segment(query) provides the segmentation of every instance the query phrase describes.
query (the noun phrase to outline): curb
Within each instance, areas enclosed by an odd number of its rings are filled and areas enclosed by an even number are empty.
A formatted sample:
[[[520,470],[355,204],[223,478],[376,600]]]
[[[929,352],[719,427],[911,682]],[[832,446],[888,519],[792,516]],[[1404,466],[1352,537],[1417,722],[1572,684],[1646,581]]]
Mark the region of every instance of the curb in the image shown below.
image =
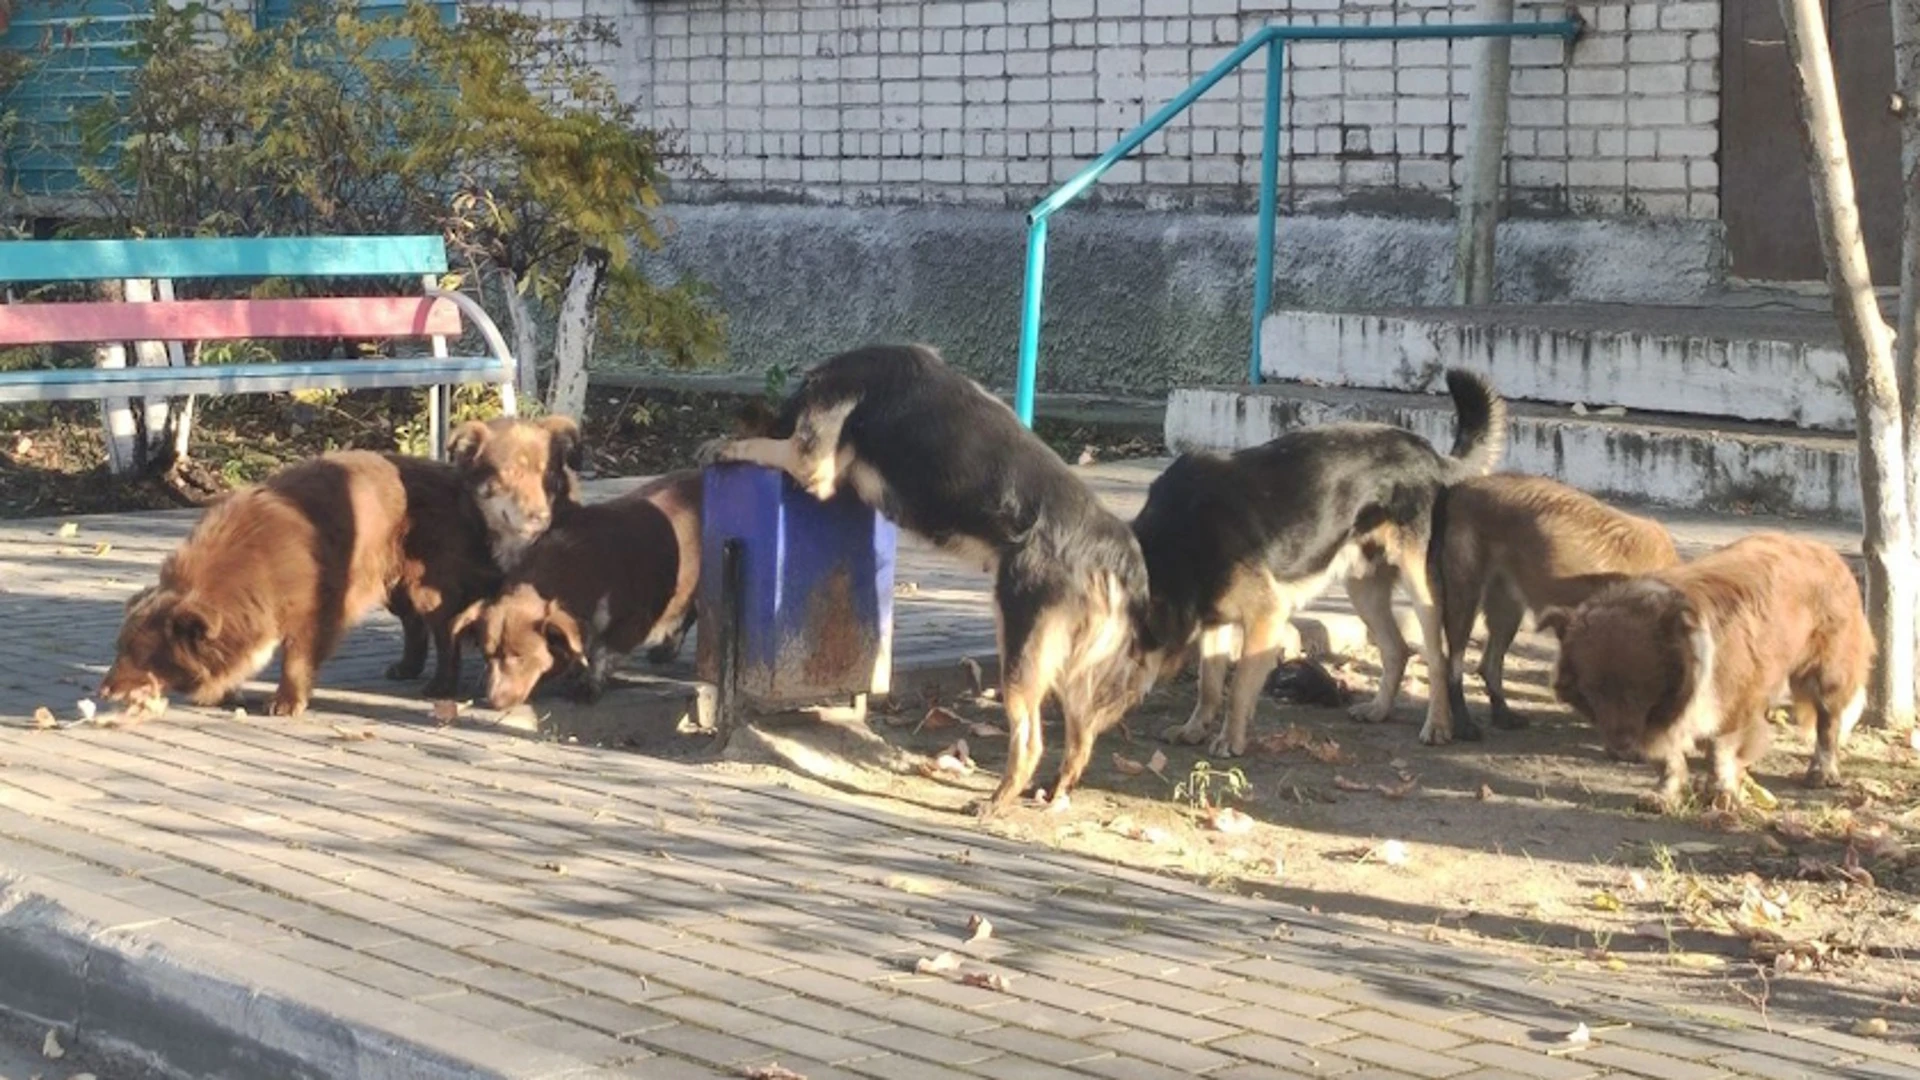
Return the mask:
[[[595,1073],[587,1063],[563,1054],[545,1051],[355,983],[263,952],[244,950],[202,931],[118,901],[48,879],[0,871],[0,1011],[44,1027],[53,1027],[103,1055],[136,1061],[164,1075],[222,1080],[338,1080],[558,1080]]]

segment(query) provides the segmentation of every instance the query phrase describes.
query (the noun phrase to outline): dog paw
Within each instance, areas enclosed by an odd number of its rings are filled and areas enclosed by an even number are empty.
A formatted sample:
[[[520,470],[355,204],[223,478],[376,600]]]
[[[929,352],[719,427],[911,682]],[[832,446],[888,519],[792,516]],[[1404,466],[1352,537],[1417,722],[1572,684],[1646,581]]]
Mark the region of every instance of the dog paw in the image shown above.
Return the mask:
[[[695,451],[694,458],[696,465],[703,466],[734,460],[731,455],[733,440],[723,436],[711,439],[701,444]]]
[[[1658,789],[1644,792],[1635,799],[1636,808],[1642,812],[1659,815],[1671,814],[1678,808],[1680,800],[1678,795],[1664,790]]]
[[[1243,755],[1246,748],[1246,740],[1241,738],[1236,746],[1235,741],[1230,739],[1226,733],[1222,732],[1214,737],[1208,744],[1208,752],[1210,756],[1218,758],[1229,758]]]
[[[298,717],[304,713],[307,706],[306,698],[282,692],[275,695],[269,706],[269,714],[274,716],[289,717]]]
[[[1047,804],[1045,812],[1050,815],[1061,815],[1066,813],[1071,809],[1072,803],[1071,796],[1064,791],[1053,795]]]
[[[1843,782],[1837,763],[1815,759],[1809,766],[1804,777],[1805,786],[1812,788],[1828,788],[1841,786]]]
[[[1450,726],[1442,727],[1429,721],[1423,725],[1419,735],[1419,740],[1423,745],[1436,746],[1447,745],[1454,740],[1455,733]]]
[[[1532,725],[1530,719],[1506,707],[1502,706],[1493,708],[1491,715],[1491,723],[1496,728],[1504,730],[1519,730],[1528,728]]]
[[[1387,719],[1391,711],[1391,707],[1376,701],[1350,707],[1349,714],[1352,719],[1366,723],[1379,723]]]
[[[424,672],[425,662],[413,663],[406,661],[397,661],[386,669],[384,674],[386,679],[394,681],[410,681],[416,679]]]
[[[1477,722],[1469,718],[1464,718],[1453,724],[1452,734],[1455,741],[1468,742],[1479,742],[1485,739],[1485,729]]]
[[[1208,728],[1188,722],[1165,729],[1161,734],[1162,741],[1185,745],[1197,744],[1207,740],[1209,733]]]

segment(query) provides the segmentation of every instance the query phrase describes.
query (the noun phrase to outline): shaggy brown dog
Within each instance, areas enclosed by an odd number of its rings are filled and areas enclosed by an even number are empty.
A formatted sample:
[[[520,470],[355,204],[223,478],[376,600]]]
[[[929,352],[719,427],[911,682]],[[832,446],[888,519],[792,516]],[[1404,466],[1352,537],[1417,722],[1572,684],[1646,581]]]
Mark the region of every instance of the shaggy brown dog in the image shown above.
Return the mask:
[[[1488,633],[1479,671],[1488,695],[1493,726],[1504,729],[1524,728],[1528,722],[1509,707],[1503,686],[1504,658],[1525,616],[1553,607],[1573,607],[1610,582],[1672,566],[1680,561],[1670,536],[1659,522],[1621,512],[1572,487],[1543,477],[1500,474],[1466,479],[1450,486],[1436,512],[1436,531],[1429,574],[1438,586],[1456,736],[1472,740],[1481,736],[1464,697],[1465,652],[1476,618],[1484,611]]]
[[[306,708],[317,669],[332,654],[344,631],[386,600],[398,574],[408,496],[398,467],[387,456],[348,450],[290,466],[262,484],[236,492],[211,507],[186,540],[162,565],[159,584],[129,601],[114,662],[99,691],[103,700],[142,703],[173,690],[200,704],[218,703],[269,662],[277,646],[282,649],[282,676],[269,710],[275,715],[297,715]]]
[[[533,421],[502,418],[486,422],[470,421],[457,427],[448,438],[447,450],[485,520],[495,561],[503,571],[510,571],[561,510],[579,505],[578,472],[584,464],[584,448],[578,423],[566,416],[549,416]]]
[[[1742,539],[1695,561],[1607,586],[1574,609],[1552,608],[1540,614],[1540,624],[1562,638],[1554,685],[1558,696],[1594,723],[1614,750],[1639,750],[1663,764],[1662,778],[1650,801],[1662,810],[1675,806],[1685,787],[1688,751],[1699,742],[1711,741],[1716,802],[1738,802],[1743,770],[1766,749],[1768,706],[1783,689],[1790,693],[1797,721],[1815,727],[1816,747],[1805,778],[1811,786],[1838,783],[1840,749],[1863,710],[1865,680],[1875,647],[1856,582],[1846,563],[1828,546],[1784,535],[1764,532]]]
[[[611,659],[644,646],[653,649],[648,658],[660,663],[673,657],[689,622],[699,576],[702,475],[696,470],[666,476],[617,499],[565,511],[526,554],[498,597],[470,605],[457,618],[454,633],[476,633],[489,667],[489,702],[498,709],[525,702],[543,677],[584,663],[580,696],[591,701],[602,693]]]

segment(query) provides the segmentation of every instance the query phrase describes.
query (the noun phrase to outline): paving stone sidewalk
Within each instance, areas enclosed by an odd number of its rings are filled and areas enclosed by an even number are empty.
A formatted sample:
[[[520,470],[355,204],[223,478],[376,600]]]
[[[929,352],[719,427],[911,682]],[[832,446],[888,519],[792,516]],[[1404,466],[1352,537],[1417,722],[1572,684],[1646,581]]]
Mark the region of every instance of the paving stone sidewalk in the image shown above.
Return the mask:
[[[37,705],[69,718],[107,659],[122,604],[184,533],[192,514],[89,517],[68,537],[51,521],[0,524],[0,1005],[164,1051],[189,1076],[735,1077],[775,1063],[810,1080],[1344,1077],[1910,1077],[1920,1074],[1914,1050],[1776,1016],[1766,1031],[1752,1011],[1671,1001],[1160,877],[800,793],[732,769],[534,739],[482,725],[433,728],[424,703],[377,678],[398,645],[390,622],[363,628],[324,676],[316,715],[298,722],[179,708],[137,729],[30,729]],[[901,660],[992,641],[983,582],[942,569],[916,549],[902,555]],[[1103,467],[1093,476],[1126,513],[1151,467]],[[953,970],[920,973],[915,962],[949,951],[961,959]],[[973,915],[992,920],[992,937],[965,945]],[[1596,1036],[1575,1051],[1564,1035],[1583,1021]]]

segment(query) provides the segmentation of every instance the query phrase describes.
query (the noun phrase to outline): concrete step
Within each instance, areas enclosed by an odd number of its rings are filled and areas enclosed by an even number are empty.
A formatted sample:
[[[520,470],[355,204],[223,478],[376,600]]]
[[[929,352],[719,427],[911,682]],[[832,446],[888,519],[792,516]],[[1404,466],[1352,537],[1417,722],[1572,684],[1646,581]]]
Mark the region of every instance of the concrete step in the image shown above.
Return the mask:
[[[1509,399],[1592,407],[1623,406],[1630,410],[1784,424],[1811,430],[1845,432],[1853,429],[1853,409],[1838,329],[1831,315],[1805,305],[1750,308],[1724,306],[1550,305],[1371,310],[1364,312],[1281,310],[1269,315],[1262,327],[1263,374],[1272,381],[1310,379],[1333,387],[1420,392],[1440,388],[1443,369],[1459,365],[1486,373]]]
[[[1691,510],[1703,509],[1814,517],[1852,524],[1861,520],[1856,447],[1851,435],[1806,432],[1784,425],[1713,421],[1667,413],[1633,413],[1622,416],[1577,415],[1566,409],[1513,401],[1505,470],[1549,476],[1608,499]],[[1169,448],[1232,450],[1263,443],[1288,430],[1327,422],[1367,420],[1407,427],[1443,447],[1451,444],[1455,420],[1446,396],[1270,383],[1255,387],[1208,387],[1174,391],[1168,402],[1165,436]]]

